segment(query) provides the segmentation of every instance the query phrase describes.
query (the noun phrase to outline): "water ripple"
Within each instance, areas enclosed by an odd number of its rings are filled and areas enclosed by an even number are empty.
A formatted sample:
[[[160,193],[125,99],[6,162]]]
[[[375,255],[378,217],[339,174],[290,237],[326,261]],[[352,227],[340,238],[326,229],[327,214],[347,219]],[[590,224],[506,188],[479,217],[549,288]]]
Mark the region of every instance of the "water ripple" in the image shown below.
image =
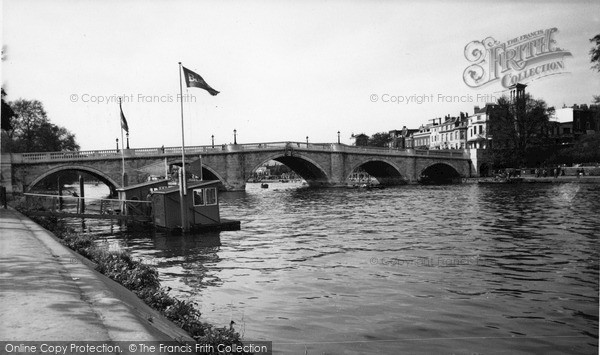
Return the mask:
[[[172,288],[174,294],[192,298],[201,304],[207,320],[225,326],[232,320],[243,326],[245,338],[273,340],[278,351],[294,353],[291,343],[302,344],[319,353],[355,353],[444,352],[454,349],[464,352],[567,352],[596,353],[598,344],[598,317],[600,210],[600,190],[577,184],[409,186],[372,191],[337,189],[314,190],[298,188],[291,183],[267,189],[249,185],[245,193],[226,193],[221,195],[222,215],[242,220],[242,231],[206,236],[169,237],[159,234],[150,237],[114,232],[114,239],[139,257],[151,260],[159,269],[164,283]]]

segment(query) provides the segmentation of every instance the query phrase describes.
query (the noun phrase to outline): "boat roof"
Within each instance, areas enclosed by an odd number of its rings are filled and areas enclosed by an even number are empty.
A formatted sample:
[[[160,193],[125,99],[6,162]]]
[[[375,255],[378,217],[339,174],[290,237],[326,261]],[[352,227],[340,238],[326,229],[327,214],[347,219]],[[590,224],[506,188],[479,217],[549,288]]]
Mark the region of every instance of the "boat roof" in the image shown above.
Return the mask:
[[[218,180],[204,180],[200,181],[188,181],[187,184],[187,190],[193,189],[201,187],[205,187],[218,184],[221,182]],[[174,186],[163,189],[157,190],[152,192],[152,194],[167,194],[177,192],[179,192],[179,185],[175,186]]]
[[[117,188],[116,191],[127,191],[140,188],[143,187],[149,187],[157,185],[164,185],[168,184],[169,180],[167,179],[163,179],[159,180],[147,181],[145,182],[127,186],[125,187]]]

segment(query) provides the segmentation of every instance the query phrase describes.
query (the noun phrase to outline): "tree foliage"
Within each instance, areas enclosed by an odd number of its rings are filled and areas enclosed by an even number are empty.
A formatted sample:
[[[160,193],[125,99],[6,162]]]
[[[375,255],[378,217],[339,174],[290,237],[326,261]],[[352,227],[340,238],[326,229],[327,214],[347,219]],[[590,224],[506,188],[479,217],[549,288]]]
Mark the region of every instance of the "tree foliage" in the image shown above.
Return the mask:
[[[2,95],[1,104],[1,128],[2,130],[9,131],[13,129],[11,123],[12,118],[15,117],[15,114],[11,107],[5,102],[4,98],[6,94],[3,88],[1,90],[1,97]]]
[[[495,166],[502,167],[517,167],[534,164],[539,156],[546,149],[547,137],[549,126],[549,118],[554,112],[554,108],[548,107],[545,101],[535,99],[527,93],[524,98],[516,102],[504,96],[499,99],[497,105],[494,109],[490,121],[490,133],[492,137],[492,147],[491,151]]]
[[[369,138],[367,144],[368,146],[379,147],[387,147],[389,142],[391,141],[391,138],[388,132],[380,132],[374,134],[370,137]]]
[[[600,34],[598,34],[591,39],[590,38],[590,42],[594,43],[595,41],[595,44],[590,51],[591,61],[593,63],[592,68],[599,72],[600,72]]]
[[[565,164],[592,163],[596,163],[600,162],[600,132],[595,132],[597,133],[581,135],[577,141],[570,147],[561,150],[554,155],[550,160],[552,163]]]
[[[11,118],[10,124],[11,129],[7,131],[8,142],[2,144],[6,150],[12,152],[33,152],[56,151],[69,151],[78,150],[79,146],[76,142],[75,135],[65,128],[54,124],[48,119],[47,114],[41,102],[37,100],[26,100],[20,99],[8,104],[15,113],[15,117]]]

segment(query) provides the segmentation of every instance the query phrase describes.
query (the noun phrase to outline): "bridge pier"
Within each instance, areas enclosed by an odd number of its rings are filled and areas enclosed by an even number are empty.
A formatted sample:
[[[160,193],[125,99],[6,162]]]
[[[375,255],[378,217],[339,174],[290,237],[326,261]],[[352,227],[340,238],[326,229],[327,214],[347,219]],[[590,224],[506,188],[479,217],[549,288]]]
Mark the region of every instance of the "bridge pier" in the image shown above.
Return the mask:
[[[246,183],[247,178],[251,172],[246,173],[244,166],[244,154],[235,154],[227,153],[224,163],[224,167],[225,175],[224,177],[226,181],[225,186],[228,191],[244,191]]]

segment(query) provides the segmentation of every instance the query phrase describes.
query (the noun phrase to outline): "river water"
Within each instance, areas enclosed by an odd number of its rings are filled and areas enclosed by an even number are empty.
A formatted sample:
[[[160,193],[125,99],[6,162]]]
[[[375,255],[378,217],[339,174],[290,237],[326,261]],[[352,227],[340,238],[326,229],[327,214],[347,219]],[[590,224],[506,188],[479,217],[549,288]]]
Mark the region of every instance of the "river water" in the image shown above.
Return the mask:
[[[378,190],[348,189],[307,189],[291,182],[261,189],[258,184],[248,184],[246,192],[220,193],[221,216],[242,220],[242,230],[191,236],[174,236],[161,233],[137,233],[105,221],[86,221],[84,229],[117,248],[123,248],[158,268],[163,285],[171,288],[172,295],[197,301],[206,321],[225,326],[232,320],[245,339],[273,341],[275,353],[296,354],[499,353],[598,353],[600,186],[591,184],[551,184],[408,186]]]

